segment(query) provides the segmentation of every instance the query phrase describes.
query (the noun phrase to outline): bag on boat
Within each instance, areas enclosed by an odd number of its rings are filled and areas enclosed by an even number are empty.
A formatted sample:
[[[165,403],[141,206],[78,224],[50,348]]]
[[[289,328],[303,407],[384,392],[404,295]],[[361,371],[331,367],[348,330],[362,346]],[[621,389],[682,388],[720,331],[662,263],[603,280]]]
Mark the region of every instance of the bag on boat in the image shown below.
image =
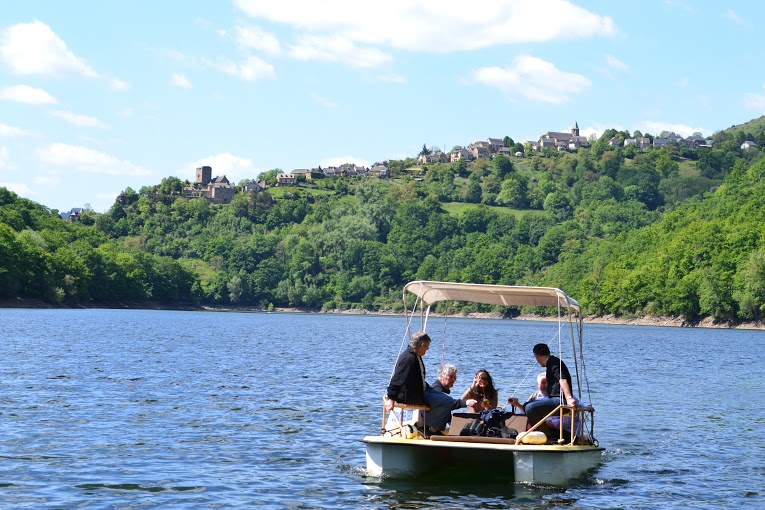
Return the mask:
[[[506,411],[500,408],[482,410],[478,418],[482,421],[490,428],[500,428],[508,418],[514,415],[514,411]]]
[[[506,411],[498,409],[483,410],[480,414],[478,418],[464,425],[460,435],[463,436],[478,436],[504,438],[515,438],[518,434],[517,430],[505,426],[505,420],[515,414],[511,411]]]
[[[480,436],[484,434],[486,428],[485,424],[479,419],[474,419],[471,421],[466,423],[460,433],[461,436]]]

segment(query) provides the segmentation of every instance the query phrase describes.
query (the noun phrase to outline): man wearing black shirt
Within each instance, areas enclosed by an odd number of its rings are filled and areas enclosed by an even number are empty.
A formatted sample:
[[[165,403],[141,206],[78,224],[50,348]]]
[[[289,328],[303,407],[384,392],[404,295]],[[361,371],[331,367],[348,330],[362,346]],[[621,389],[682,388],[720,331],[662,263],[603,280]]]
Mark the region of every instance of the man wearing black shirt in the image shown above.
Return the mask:
[[[534,425],[559,405],[576,405],[576,400],[573,395],[571,377],[568,369],[564,362],[550,353],[549,347],[545,344],[536,344],[533,349],[534,356],[537,362],[546,369],[546,375],[548,391],[548,397],[528,402],[524,407],[530,425]],[[546,425],[542,425],[537,430],[548,432]]]

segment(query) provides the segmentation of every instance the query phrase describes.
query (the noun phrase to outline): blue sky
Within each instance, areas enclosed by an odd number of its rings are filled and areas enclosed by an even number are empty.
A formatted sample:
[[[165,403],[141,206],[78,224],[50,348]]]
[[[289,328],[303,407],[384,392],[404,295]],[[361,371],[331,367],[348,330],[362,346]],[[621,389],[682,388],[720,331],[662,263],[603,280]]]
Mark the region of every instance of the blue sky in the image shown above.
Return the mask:
[[[547,131],[568,131],[575,120],[584,135],[614,128],[653,133],[670,130],[686,136],[698,131],[705,135],[765,115],[765,69],[761,62],[761,36],[765,23],[765,1],[718,2],[674,0],[638,2],[541,0],[388,0],[384,2],[272,0],[52,1],[5,2],[0,12],[0,185],[51,208],[64,210],[89,204],[99,213],[108,209],[120,191],[159,183],[166,175],[193,180],[195,167],[206,163],[235,182],[277,167],[285,171],[350,162],[369,165],[377,161],[415,156],[424,145],[448,149],[490,137],[535,140]]]

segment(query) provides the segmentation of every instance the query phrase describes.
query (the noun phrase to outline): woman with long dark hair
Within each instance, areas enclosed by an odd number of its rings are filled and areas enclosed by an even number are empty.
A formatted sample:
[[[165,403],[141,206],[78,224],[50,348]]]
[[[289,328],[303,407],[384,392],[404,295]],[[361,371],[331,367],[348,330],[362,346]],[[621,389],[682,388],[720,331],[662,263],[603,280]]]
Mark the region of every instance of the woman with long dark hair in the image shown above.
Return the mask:
[[[474,378],[472,385],[463,394],[461,398],[465,400],[473,399],[477,401],[475,405],[468,407],[468,412],[475,413],[479,413],[484,410],[489,409],[495,409],[498,405],[498,390],[494,386],[492,377],[487,371],[482,369],[477,372]]]

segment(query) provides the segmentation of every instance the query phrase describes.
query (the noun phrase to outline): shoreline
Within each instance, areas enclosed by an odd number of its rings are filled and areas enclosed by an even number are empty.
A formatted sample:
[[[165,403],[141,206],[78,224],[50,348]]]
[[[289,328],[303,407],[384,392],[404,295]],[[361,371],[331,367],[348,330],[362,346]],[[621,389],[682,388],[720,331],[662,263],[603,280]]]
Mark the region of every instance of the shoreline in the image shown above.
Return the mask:
[[[185,304],[168,305],[160,303],[131,303],[127,302],[109,303],[92,303],[88,305],[57,305],[41,300],[9,299],[0,301],[0,308],[57,309],[131,309],[188,311],[282,313],[306,313],[355,315],[400,316],[403,312],[383,311],[374,311],[355,309],[334,309],[330,310],[287,307],[280,307],[269,310],[260,307],[248,306],[220,306]],[[633,317],[618,317],[610,314],[601,316],[585,316],[583,320],[584,324],[601,324],[672,327],[726,329],[765,330],[765,322],[761,321],[742,322],[738,323],[716,322],[711,318],[706,318],[693,324],[680,317],[653,316]],[[507,317],[495,312],[484,313],[474,312],[475,313],[448,315],[448,317],[459,318],[500,319],[528,321],[556,321],[556,317],[533,314],[523,314],[511,317]],[[439,313],[432,313],[430,317],[444,317]]]

